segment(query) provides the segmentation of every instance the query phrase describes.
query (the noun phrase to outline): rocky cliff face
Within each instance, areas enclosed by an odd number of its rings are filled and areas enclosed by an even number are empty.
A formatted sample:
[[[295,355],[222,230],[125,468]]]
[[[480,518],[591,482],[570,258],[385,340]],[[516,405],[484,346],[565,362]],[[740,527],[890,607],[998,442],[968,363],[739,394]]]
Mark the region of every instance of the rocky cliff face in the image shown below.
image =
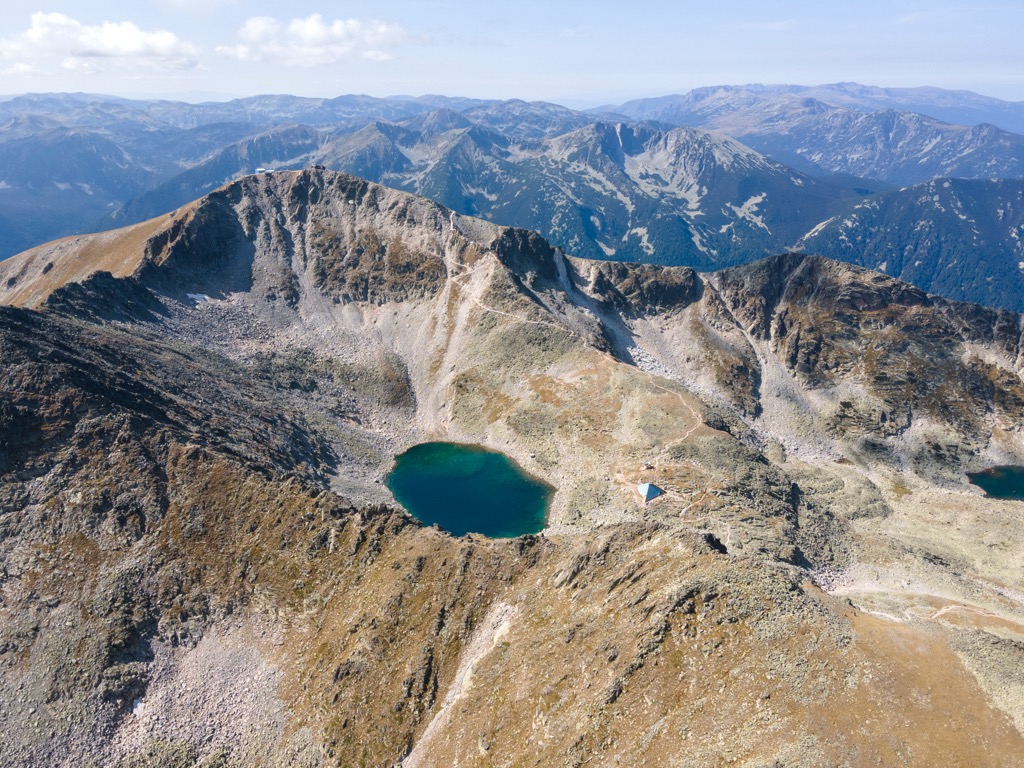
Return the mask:
[[[632,765],[1012,764],[1024,747],[1022,521],[1014,504],[986,499],[966,483],[965,471],[1024,459],[1021,317],[940,300],[878,273],[795,253],[715,274],[569,258],[536,235],[459,216],[436,204],[344,175],[314,170],[247,177],[170,216],[112,234],[51,244],[0,264],[0,312],[0,710],[11,734],[0,764],[245,765],[627,764]],[[558,488],[545,533],[508,541],[450,537],[405,515],[380,482],[400,450],[429,438],[478,443],[504,451]],[[632,490],[637,482],[656,482],[667,493],[644,506]]]

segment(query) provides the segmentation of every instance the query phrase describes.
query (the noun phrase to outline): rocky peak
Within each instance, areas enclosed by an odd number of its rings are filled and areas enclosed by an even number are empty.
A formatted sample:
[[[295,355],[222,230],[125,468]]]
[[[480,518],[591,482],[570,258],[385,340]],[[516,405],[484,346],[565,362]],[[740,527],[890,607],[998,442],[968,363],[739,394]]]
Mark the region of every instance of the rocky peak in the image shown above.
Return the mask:
[[[421,116],[414,118],[406,123],[409,128],[419,132],[426,137],[430,137],[451,131],[471,127],[472,123],[462,114],[446,108],[439,108]]]
[[[837,765],[854,753],[878,765],[892,763],[894,741],[922,763],[1006,764],[1022,751],[1011,684],[1021,661],[1018,645],[1021,535],[1006,507],[968,491],[962,473],[999,457],[1023,459],[1024,383],[1009,353],[1020,350],[1021,317],[941,302],[884,275],[796,253],[715,274],[567,257],[536,234],[459,216],[435,203],[340,173],[314,169],[246,176],[172,215],[116,233],[51,244],[0,268],[13,299],[51,295],[43,311],[0,307],[0,582],[0,708],[7,716],[1,764],[358,764],[469,764],[504,757],[554,765],[615,761],[639,767],[664,754],[713,765],[724,757],[720,744],[691,734],[721,732],[737,761]],[[455,537],[413,521],[380,482],[408,445],[440,439],[499,448],[557,488],[545,534],[508,541]],[[856,729],[836,729],[836,714],[872,712]],[[666,491],[649,504],[634,495],[645,481]]]
[[[589,290],[603,301],[633,315],[654,315],[679,312],[700,299],[703,289],[703,282],[694,270],[684,267],[662,267],[651,265],[606,262],[594,267],[591,273]]]

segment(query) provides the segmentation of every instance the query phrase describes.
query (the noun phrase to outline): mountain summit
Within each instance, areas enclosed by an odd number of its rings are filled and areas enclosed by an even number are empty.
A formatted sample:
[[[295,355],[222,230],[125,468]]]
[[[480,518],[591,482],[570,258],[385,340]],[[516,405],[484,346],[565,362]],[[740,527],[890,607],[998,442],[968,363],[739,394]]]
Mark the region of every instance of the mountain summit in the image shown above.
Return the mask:
[[[964,474],[994,463],[1024,463],[1021,316],[943,300],[885,275],[810,255],[788,254],[713,273],[570,257],[535,233],[458,215],[434,202],[346,175],[310,169],[246,176],[172,213],[116,232],[52,242],[0,264],[0,341],[5,363],[0,375],[0,703],[7,741],[0,765],[449,765],[503,761],[574,765],[843,764],[853,755],[872,763],[1006,765],[1021,755],[1022,523],[1013,504],[983,497]],[[411,519],[381,482],[397,455],[413,444],[438,440],[483,445],[505,453],[557,489],[543,534],[507,540],[452,536]],[[645,505],[635,490],[645,482],[664,492]]]
[[[1024,174],[1024,138],[1006,130],[1020,106],[940,89],[878,89],[843,83],[830,86],[720,86],[585,113],[541,102],[426,97],[309,99],[273,95],[203,105],[136,101],[85,95],[39,95],[0,102],[0,259],[56,237],[144,221],[176,209],[258,169],[299,169],[318,164],[428,197],[461,214],[537,231],[551,243],[577,256],[716,270],[814,244],[828,255],[871,267],[906,261],[916,266],[891,273],[947,298],[1023,310],[1015,285],[1016,250],[1001,215],[1000,195],[962,195],[966,220],[946,207],[928,212],[940,237],[925,237],[914,254],[916,238],[903,232],[898,259],[879,232],[845,232],[847,221],[864,221],[856,206],[889,206],[904,187],[963,179],[1017,183]],[[839,226],[838,243],[816,235]],[[847,248],[843,235],[862,245]]]

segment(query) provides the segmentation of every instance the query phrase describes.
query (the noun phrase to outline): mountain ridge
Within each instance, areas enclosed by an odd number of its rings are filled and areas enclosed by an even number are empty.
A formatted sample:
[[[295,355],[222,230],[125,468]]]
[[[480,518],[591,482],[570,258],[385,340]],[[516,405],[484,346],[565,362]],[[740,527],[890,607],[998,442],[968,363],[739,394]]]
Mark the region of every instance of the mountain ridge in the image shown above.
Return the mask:
[[[829,104],[829,92],[820,93],[814,89],[718,87],[694,90],[683,96],[649,100],[623,105],[618,109],[632,118],[658,120],[676,125],[690,125],[721,131],[765,154],[805,172],[845,173],[900,184],[911,184],[946,175],[971,178],[1020,177],[1022,149],[1020,136],[986,123],[971,126],[950,124],[915,112],[876,105],[855,105],[845,98]]]
[[[286,165],[323,164],[429,197],[464,214],[482,216],[502,224],[536,229],[576,255],[669,263],[688,263],[696,267],[740,262],[792,243],[843,197],[855,195],[842,185],[813,180],[775,163],[722,136],[685,128],[663,131],[651,126],[596,122],[550,139],[514,140],[471,122],[441,132],[413,130],[379,122],[325,144],[319,153],[290,160]],[[167,188],[171,194],[155,194],[131,216],[153,216],[216,183],[225,174],[218,170],[196,185]]]
[[[885,275],[821,258],[789,254],[719,272],[572,258],[531,232],[458,215],[436,203],[346,175],[309,169],[248,176],[154,223],[55,244],[0,264],[1,284],[41,310],[0,306],[0,436],[0,575],[0,703],[10,725],[0,765],[148,764],[415,765],[512,759],[581,765],[594,759],[638,766],[737,759],[752,764],[839,765],[853,752],[875,762],[929,765],[954,759],[995,766],[1016,758],[1024,742],[1019,561],[1024,531],[1010,503],[987,499],[966,483],[965,470],[1024,458],[1021,315],[939,300]],[[425,528],[396,506],[381,481],[401,449],[430,439],[474,443],[500,450],[558,489],[542,535],[501,541]],[[666,491],[660,501],[642,504],[633,488],[651,481]],[[123,277],[88,270],[98,253],[119,263]]]
[[[305,99],[281,95],[202,105],[43,95],[0,103],[10,128],[0,146],[9,170],[0,181],[0,248],[10,255],[42,240],[159,216],[259,167],[291,170],[321,164],[429,196],[464,214],[486,216],[499,223],[535,229],[574,255],[718,268],[798,247],[821,225],[858,204],[854,197],[876,201],[894,185],[856,177],[867,174],[902,185],[936,177],[1021,175],[1024,139],[986,126],[957,126],[905,111],[912,97],[980,109],[984,103],[962,94],[889,92],[848,84],[810,88],[773,86],[705,88],[691,92],[697,122],[719,121],[722,128],[789,167],[727,168],[725,143],[695,130],[571,110],[540,102],[425,97]],[[955,281],[947,275],[945,251],[981,248],[980,258],[1013,284],[1014,274],[1005,257],[1014,249],[1005,232],[982,238],[961,226],[947,207],[936,227],[958,243],[929,244],[915,257],[921,267],[899,274],[950,297],[1020,308],[1010,289],[1003,290],[985,269],[965,270],[960,259]],[[872,267],[895,260],[875,257],[885,246],[875,242],[862,255],[837,246],[828,252]],[[996,195],[973,198],[975,222],[995,216]],[[55,154],[49,134],[68,135],[59,153],[65,163],[28,161]]]
[[[1017,180],[992,180],[940,179],[878,195],[854,206],[819,225],[800,240],[796,247],[882,270],[953,299],[977,302],[1024,311],[1024,250],[1020,214],[1024,184]],[[979,285],[978,275],[985,275]]]
[[[847,82],[812,86],[790,85],[763,85],[759,84],[707,86],[693,89],[685,94],[676,94],[644,99],[635,99],[620,105],[609,105],[608,109],[620,109],[629,104],[629,110],[656,108],[667,103],[690,100],[697,101],[719,92],[749,94],[748,98],[786,96],[814,99],[829,104],[861,110],[891,110],[917,112],[948,123],[971,125],[988,122],[1018,134],[1024,133],[1024,101],[1011,101],[980,95],[970,91],[945,89],[925,86],[913,88],[886,88]]]

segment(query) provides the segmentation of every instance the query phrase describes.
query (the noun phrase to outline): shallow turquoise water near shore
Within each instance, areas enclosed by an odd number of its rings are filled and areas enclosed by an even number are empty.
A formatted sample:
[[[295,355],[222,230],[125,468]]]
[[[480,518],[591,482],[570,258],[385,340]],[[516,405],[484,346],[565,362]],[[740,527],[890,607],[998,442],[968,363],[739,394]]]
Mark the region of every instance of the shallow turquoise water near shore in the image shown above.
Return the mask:
[[[554,489],[546,483],[529,475],[505,455],[476,446],[439,442],[416,445],[397,457],[395,466],[387,479],[387,485],[397,500],[413,515],[427,525],[436,524],[457,537],[472,532],[495,538],[508,538],[540,532],[545,526],[548,507]]]
[[[968,476],[971,482],[984,490],[988,496],[993,498],[1015,500],[1024,500],[1024,467],[1016,466],[997,466],[978,473],[970,473]]]

